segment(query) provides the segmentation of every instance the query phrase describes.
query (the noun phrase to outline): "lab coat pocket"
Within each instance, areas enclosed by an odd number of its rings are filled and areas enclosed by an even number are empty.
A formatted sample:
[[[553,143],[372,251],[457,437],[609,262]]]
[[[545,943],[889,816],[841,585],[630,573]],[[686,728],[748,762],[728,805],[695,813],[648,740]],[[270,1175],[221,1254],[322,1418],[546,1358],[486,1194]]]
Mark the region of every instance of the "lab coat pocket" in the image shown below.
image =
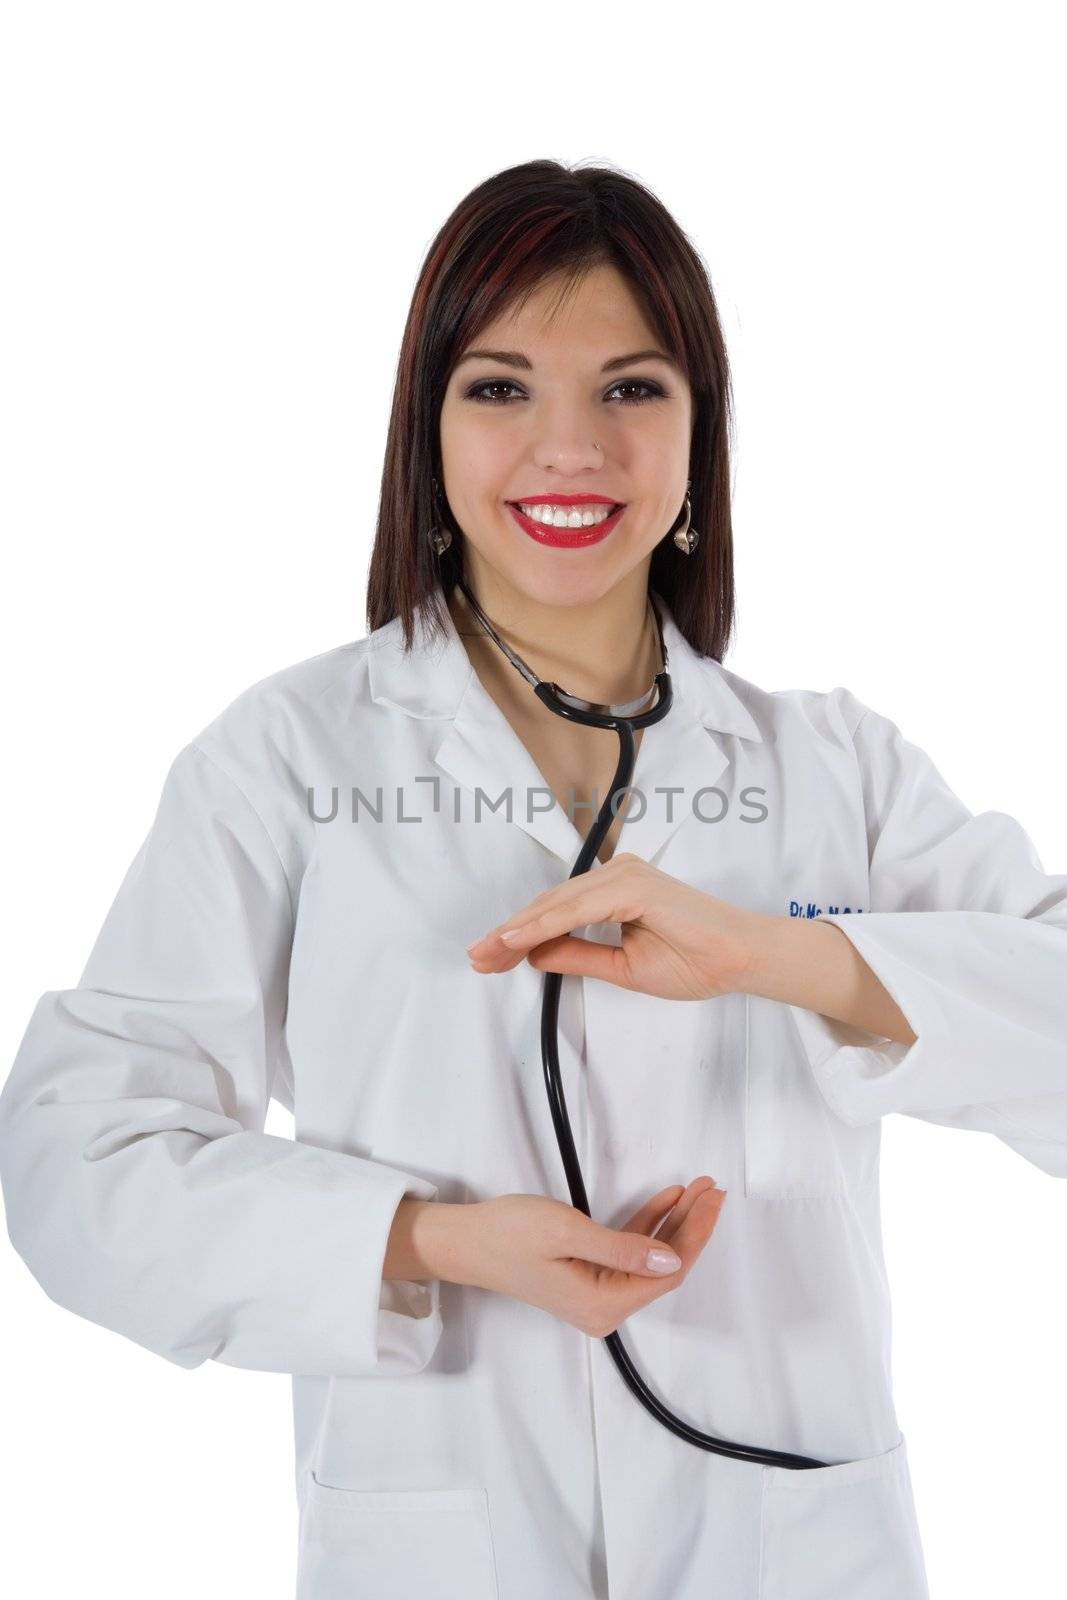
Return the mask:
[[[326,1485],[311,1472],[300,1507],[299,1556],[296,1600],[353,1600],[357,1596],[385,1600],[457,1600],[499,1600],[486,1489],[354,1490]]]
[[[752,1199],[803,1200],[833,1197],[878,1179],[880,1130],[876,1122],[857,1129],[846,1124],[830,1108],[812,1071],[789,1006],[761,997],[745,995],[744,1174],[744,1194]]]
[[[907,1460],[906,1441],[902,1435],[896,1446],[879,1455],[819,1468],[762,1467],[761,1558],[759,1600],[930,1600]]]

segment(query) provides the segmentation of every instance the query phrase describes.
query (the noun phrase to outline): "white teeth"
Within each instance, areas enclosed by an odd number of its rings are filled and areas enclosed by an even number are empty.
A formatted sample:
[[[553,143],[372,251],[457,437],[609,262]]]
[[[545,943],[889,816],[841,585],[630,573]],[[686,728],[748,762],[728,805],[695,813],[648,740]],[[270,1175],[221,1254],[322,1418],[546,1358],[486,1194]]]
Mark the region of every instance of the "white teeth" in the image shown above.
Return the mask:
[[[613,509],[609,506],[594,507],[590,506],[569,508],[550,505],[539,505],[521,504],[521,510],[531,519],[549,526],[576,528],[593,525],[605,521]]]

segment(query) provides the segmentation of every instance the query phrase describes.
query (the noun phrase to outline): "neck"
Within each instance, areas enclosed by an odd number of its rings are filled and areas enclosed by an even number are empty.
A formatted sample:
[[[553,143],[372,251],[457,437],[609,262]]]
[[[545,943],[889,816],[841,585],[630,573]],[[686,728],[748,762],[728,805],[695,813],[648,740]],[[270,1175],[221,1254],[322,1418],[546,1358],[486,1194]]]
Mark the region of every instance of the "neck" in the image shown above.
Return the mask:
[[[532,600],[491,574],[468,576],[469,587],[499,636],[544,680],[554,681],[568,693],[602,704],[622,704],[646,693],[663,665],[658,633],[647,595],[647,571],[643,568],[629,575],[601,599],[589,605],[550,605]],[[514,697],[524,700],[532,693],[481,623],[458,584],[447,598],[451,614],[471,658],[482,677],[487,672]]]

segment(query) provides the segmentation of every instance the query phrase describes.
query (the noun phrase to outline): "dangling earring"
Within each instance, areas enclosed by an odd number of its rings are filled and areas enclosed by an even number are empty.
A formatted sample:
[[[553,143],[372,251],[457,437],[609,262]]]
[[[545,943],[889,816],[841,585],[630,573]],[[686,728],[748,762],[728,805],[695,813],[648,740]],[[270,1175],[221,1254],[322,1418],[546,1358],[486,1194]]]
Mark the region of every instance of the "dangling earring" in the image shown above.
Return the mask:
[[[440,556],[448,549],[452,541],[452,535],[449,529],[434,522],[428,531],[427,537],[435,553]],[[437,480],[435,476],[432,481],[436,503],[439,509],[438,513],[440,516],[441,497]]]
[[[688,556],[695,547],[699,538],[699,532],[691,526],[691,519],[692,511],[689,491],[691,487],[691,479],[687,486],[685,501],[686,520],[684,525],[675,531],[673,541],[678,549]]]

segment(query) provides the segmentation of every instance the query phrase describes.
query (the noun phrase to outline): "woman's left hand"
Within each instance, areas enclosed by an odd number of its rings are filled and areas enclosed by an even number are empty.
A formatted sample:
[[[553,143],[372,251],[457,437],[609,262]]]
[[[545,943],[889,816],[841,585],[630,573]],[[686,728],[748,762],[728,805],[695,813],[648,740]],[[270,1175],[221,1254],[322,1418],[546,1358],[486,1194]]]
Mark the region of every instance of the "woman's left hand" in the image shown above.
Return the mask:
[[[482,973],[510,971],[524,958],[538,970],[593,977],[664,999],[701,1000],[738,990],[751,959],[753,931],[759,916],[674,879],[630,852],[621,852],[599,868],[572,878],[540,895],[467,949],[473,969]],[[610,921],[621,923],[622,944],[617,946],[571,936],[572,929]],[[505,941],[499,935],[517,929],[515,938]]]

